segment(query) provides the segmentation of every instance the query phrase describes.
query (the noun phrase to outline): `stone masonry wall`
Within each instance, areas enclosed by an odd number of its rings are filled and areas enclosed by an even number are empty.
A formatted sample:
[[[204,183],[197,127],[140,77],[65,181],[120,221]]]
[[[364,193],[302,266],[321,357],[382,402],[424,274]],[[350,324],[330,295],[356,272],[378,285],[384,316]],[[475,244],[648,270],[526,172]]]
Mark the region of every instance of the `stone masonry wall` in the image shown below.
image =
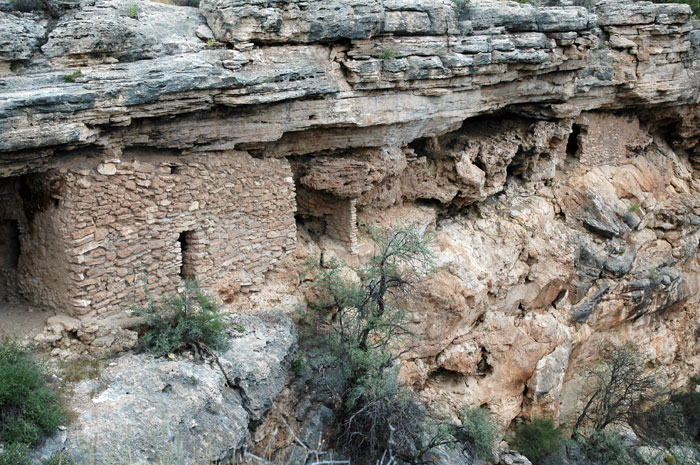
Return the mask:
[[[295,211],[294,186],[289,165],[285,160],[257,160],[242,152],[227,153],[184,158],[139,158],[131,160],[106,160],[92,169],[61,168],[66,184],[62,206],[74,219],[68,231],[71,287],[71,312],[73,316],[105,318],[126,310],[134,303],[145,299],[144,281],[155,296],[175,290],[183,278],[201,280],[205,286],[211,286],[232,275],[245,276],[254,282],[262,280],[262,275],[295,248]]]
[[[50,175],[29,175],[4,179],[0,184],[0,222],[3,226],[3,250],[17,255],[5,259],[0,267],[0,301],[24,302],[50,309],[70,307],[69,291],[71,282],[68,277],[68,248],[65,238],[71,219],[70,213],[60,209],[62,183],[61,178],[54,173]]]

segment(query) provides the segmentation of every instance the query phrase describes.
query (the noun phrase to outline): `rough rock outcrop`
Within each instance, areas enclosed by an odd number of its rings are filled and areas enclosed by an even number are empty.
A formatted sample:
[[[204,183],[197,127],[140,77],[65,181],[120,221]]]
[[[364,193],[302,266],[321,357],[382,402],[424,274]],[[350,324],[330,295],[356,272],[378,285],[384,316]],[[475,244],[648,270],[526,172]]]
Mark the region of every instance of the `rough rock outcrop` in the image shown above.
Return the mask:
[[[60,451],[78,461],[88,460],[103,464],[120,463],[127,457],[132,464],[145,464],[163,461],[170,463],[197,463],[201,460],[227,460],[243,445],[251,429],[261,420],[283,388],[289,366],[296,353],[297,335],[293,324],[285,314],[271,314],[260,316],[232,315],[230,349],[218,354],[223,372],[215,362],[204,363],[182,356],[172,359],[143,354],[125,354],[110,361],[97,380],[80,381],[67,404],[76,412],[77,420],[49,440],[37,451],[37,455],[49,457]]]
[[[243,1],[201,1],[202,17],[191,8],[147,2],[138,3],[138,16],[131,19],[125,2],[102,0],[65,11],[42,46],[30,53],[31,38],[9,47],[2,59],[15,64],[2,79],[0,152],[16,152],[2,160],[0,174],[7,175],[25,172],[47,163],[56,151],[84,147],[116,153],[133,146],[199,151],[226,148],[246,148],[277,156],[343,148],[398,146],[454,128],[469,117],[523,104],[529,112],[561,116],[595,108],[618,109],[628,106],[676,105],[697,102],[697,34],[689,24],[690,9],[684,5],[635,4],[634,12],[617,2],[600,4],[595,15],[581,7],[534,7],[530,5],[477,3],[458,11],[449,0],[418,2],[275,2],[266,7]],[[34,16],[20,17],[6,11],[1,18],[7,30],[38,31],[43,22]],[[205,19],[217,40],[233,48],[207,47],[197,34]],[[64,82],[63,76],[79,70],[81,74]]]

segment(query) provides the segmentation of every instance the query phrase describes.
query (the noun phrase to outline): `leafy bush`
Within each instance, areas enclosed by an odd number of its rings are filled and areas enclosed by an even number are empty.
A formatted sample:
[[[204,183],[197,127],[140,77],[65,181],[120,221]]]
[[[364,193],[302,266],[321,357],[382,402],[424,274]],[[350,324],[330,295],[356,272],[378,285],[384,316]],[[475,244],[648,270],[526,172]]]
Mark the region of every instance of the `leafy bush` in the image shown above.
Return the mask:
[[[29,448],[26,444],[18,443],[12,443],[5,446],[2,452],[0,452],[0,465],[30,465],[31,461],[29,455]]]
[[[639,463],[631,453],[630,449],[624,442],[619,433],[612,431],[592,431],[588,437],[579,439],[578,443],[585,457],[594,463],[602,465],[633,465]]]
[[[12,342],[0,341],[0,441],[3,445],[3,451],[0,455],[0,465],[22,465],[29,462],[29,448],[40,440],[43,435],[53,433],[66,417],[58,396],[49,385],[48,380],[42,366],[27,350]]]
[[[470,455],[485,459],[491,456],[499,434],[498,425],[490,411],[482,408],[465,408],[459,414],[461,425],[453,435],[472,453]]]
[[[537,417],[530,422],[520,424],[515,427],[513,436],[508,442],[529,459],[534,465],[538,465],[548,456],[556,452],[563,446],[562,431],[554,424],[553,420],[540,417]]]
[[[221,312],[217,302],[200,290],[198,282],[185,282],[184,292],[172,296],[168,296],[157,303],[149,294],[149,302],[147,306],[133,308],[133,313],[146,318],[146,331],[142,338],[141,342],[148,350],[160,355],[166,355],[188,348],[225,349],[228,344],[226,337],[226,316]]]

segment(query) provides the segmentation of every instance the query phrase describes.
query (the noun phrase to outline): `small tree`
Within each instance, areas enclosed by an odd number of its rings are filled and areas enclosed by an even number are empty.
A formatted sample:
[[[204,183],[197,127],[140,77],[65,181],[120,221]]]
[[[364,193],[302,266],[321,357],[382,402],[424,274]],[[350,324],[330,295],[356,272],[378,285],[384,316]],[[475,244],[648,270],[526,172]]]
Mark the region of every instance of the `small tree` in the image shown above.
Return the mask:
[[[411,288],[432,269],[433,255],[429,248],[432,236],[423,234],[417,226],[405,226],[387,230],[370,228],[368,232],[374,244],[374,252],[366,265],[353,270],[334,259],[322,265],[318,263],[310,265],[309,270],[314,276],[314,287],[318,296],[310,306],[319,313],[330,317],[327,347],[335,375],[334,392],[338,400],[341,428],[338,436],[339,444],[354,458],[365,463],[379,459],[386,450],[405,456],[417,451],[416,445],[426,412],[413,393],[399,382],[397,360],[407,349],[401,349],[400,342],[411,333],[407,328],[409,317],[406,307]],[[357,275],[357,280],[346,279],[349,269]]]
[[[595,431],[602,431],[608,426],[630,421],[633,415],[641,411],[642,406],[654,398],[659,393],[658,376],[655,372],[647,372],[644,368],[645,361],[638,347],[628,342],[622,345],[613,345],[602,352],[602,362],[591,372],[591,390],[587,397],[587,401],[573,428],[572,438],[576,439],[579,433],[579,429],[583,424],[587,424]]]

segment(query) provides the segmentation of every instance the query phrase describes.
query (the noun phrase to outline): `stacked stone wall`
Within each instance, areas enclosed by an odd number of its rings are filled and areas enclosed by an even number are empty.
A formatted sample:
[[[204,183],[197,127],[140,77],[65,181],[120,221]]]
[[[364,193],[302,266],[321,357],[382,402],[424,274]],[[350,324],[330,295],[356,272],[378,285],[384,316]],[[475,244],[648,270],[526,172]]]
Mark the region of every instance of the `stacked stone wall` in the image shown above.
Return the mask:
[[[285,160],[258,160],[241,151],[201,156],[195,158],[114,160],[102,162],[94,169],[63,169],[66,180],[65,207],[76,218],[69,232],[72,288],[72,306],[75,316],[107,316],[120,312],[145,299],[145,289],[156,295],[176,290],[184,278],[200,280],[204,286],[211,286],[233,274],[242,273],[259,278],[294,249],[296,237],[294,215],[295,209],[294,186],[289,165]]]
[[[0,222],[3,226],[3,253],[16,253],[17,257],[6,257],[0,269],[0,301],[13,302],[23,302],[52,310],[70,307],[70,281],[68,277],[68,247],[65,238],[71,221],[71,214],[60,208],[62,198],[61,193],[63,183],[57,173],[49,175],[29,175],[4,179],[0,185]]]
[[[195,157],[140,157],[131,159],[94,161],[87,159],[43,174],[3,181],[0,191],[0,221],[18,226],[21,254],[17,269],[10,269],[11,257],[4,257],[0,267],[0,300],[24,300],[47,309],[94,321],[113,316],[146,299],[146,289],[154,296],[173,291],[186,279],[197,279],[207,288],[237,275],[253,283],[261,281],[265,273],[294,249],[296,238],[294,214],[296,209],[294,184],[287,160],[255,159],[243,152],[229,152]],[[11,244],[4,248],[11,254]]]
[[[353,253],[357,251],[357,236],[356,199],[337,198],[329,194],[298,187],[297,192],[298,211],[300,216],[322,218],[325,225],[325,234],[329,237],[343,243],[348,250]]]

